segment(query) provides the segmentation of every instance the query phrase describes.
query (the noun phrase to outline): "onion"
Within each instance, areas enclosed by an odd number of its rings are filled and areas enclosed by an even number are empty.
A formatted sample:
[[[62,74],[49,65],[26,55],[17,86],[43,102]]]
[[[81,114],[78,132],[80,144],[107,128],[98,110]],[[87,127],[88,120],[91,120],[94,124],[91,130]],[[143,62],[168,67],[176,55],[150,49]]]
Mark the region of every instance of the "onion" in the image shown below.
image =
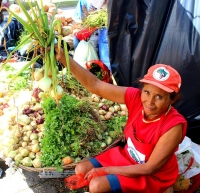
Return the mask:
[[[24,131],[32,131],[33,127],[30,125],[26,125],[23,127]]]
[[[101,148],[104,149],[105,149],[107,145],[105,144],[107,143],[102,142],[101,144]]]
[[[26,115],[21,115],[20,117],[19,115],[18,121],[19,119],[19,123],[23,125],[27,125],[31,122],[30,118]]]
[[[98,103],[99,101],[100,103],[100,97],[97,96],[93,98],[93,101]]]
[[[29,138],[32,132],[32,130],[30,130],[26,132],[26,136]]]
[[[20,154],[18,154],[14,157],[14,161],[17,162],[21,162],[23,158],[24,157]]]
[[[107,110],[108,109],[106,105],[105,104],[101,106],[103,107],[101,107],[103,110]]]
[[[112,142],[113,141],[111,137],[110,136],[106,136],[106,139],[105,140],[107,145],[110,145]]]
[[[39,83],[39,88],[43,90],[45,92],[49,91],[51,87],[52,81],[48,76],[45,76],[39,80],[38,85]]]
[[[106,111],[101,109],[98,111],[100,115],[105,115],[106,113]]]
[[[40,103],[36,103],[32,108],[34,111],[38,111],[38,110],[42,109],[42,107]]]
[[[30,138],[32,140],[37,140],[38,139],[38,135],[35,133],[31,133]]]
[[[127,108],[125,104],[120,104],[121,110],[123,111],[127,111]]]
[[[115,110],[114,107],[110,106],[112,107],[109,107],[109,112],[114,113]]]
[[[10,151],[7,157],[14,159],[15,155],[16,156],[18,152],[18,150],[12,150],[14,151]]]
[[[34,152],[30,152],[28,156],[30,159],[35,159],[36,155]]]
[[[38,144],[34,144],[33,146],[32,144],[32,152],[36,153],[40,151],[40,148]]]
[[[25,148],[21,149],[21,151],[19,153],[24,157],[28,156],[29,152],[29,150]]]
[[[38,124],[43,124],[44,122],[44,118],[40,117],[42,118],[37,119],[36,122]]]
[[[111,112],[107,112],[104,117],[105,117],[105,120],[110,120],[112,117],[112,113]]]
[[[28,142],[29,141],[29,137],[28,136],[24,136],[23,139],[24,142]]]
[[[53,88],[50,93],[53,98],[55,98],[60,99],[62,96],[63,92],[63,88],[59,85],[57,85],[56,88],[56,92],[54,92]]]
[[[32,165],[32,161],[29,157],[25,157],[22,161],[22,163],[24,166],[31,167]]]
[[[22,143],[22,147],[25,147],[29,144],[25,141],[23,142]]]
[[[30,125],[34,128],[36,128],[37,125],[35,120],[34,120],[32,121],[31,121]]]
[[[39,69],[37,68],[35,72],[34,73],[34,78],[37,82],[38,81],[42,78],[44,77],[44,69],[43,68]]]
[[[34,164],[32,165],[36,168],[41,168],[42,167],[42,163],[39,158],[35,158],[32,163]]]
[[[124,111],[124,110],[120,112],[121,117],[122,116],[126,116],[127,115],[127,111]]]
[[[37,139],[33,139],[35,140],[32,140],[31,144],[38,144],[38,140]]]
[[[17,128],[15,131],[15,136],[19,138],[22,136],[22,132],[21,132],[20,128]]]

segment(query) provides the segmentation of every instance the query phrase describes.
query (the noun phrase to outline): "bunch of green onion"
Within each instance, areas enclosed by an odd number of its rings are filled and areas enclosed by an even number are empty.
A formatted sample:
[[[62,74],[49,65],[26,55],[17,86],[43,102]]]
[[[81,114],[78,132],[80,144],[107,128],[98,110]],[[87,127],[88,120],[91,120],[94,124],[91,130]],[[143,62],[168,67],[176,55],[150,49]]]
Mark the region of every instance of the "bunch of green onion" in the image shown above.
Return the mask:
[[[59,86],[57,78],[57,72],[58,72],[56,59],[54,49],[56,43],[58,46],[58,50],[62,49],[61,48],[61,42],[62,40],[60,20],[53,20],[56,13],[57,6],[52,17],[52,19],[49,23],[47,14],[44,10],[44,6],[42,0],[40,0],[40,6],[35,0],[34,7],[30,0],[28,0],[28,4],[32,13],[31,17],[29,13],[20,0],[17,0],[18,5],[20,6],[21,10],[26,17],[26,21],[18,15],[5,6],[0,9],[5,9],[9,12],[9,16],[8,20],[7,25],[8,26],[14,16],[23,26],[25,30],[28,32],[23,39],[15,48],[9,55],[7,59],[2,66],[1,69],[7,64],[15,52],[25,45],[30,38],[32,42],[27,50],[28,53],[33,52],[33,56],[31,60],[22,68],[19,71],[11,80],[10,82],[14,80],[21,73],[28,68],[33,68],[36,62],[41,57],[43,61],[43,68],[40,70],[44,72],[42,77],[38,82],[38,86],[45,92],[50,92],[57,101],[58,92],[62,91],[62,88]],[[68,77],[70,77],[70,73],[68,52],[67,45],[65,41],[63,41],[64,45],[63,47],[68,67]],[[43,50],[43,53],[39,52],[39,50]]]

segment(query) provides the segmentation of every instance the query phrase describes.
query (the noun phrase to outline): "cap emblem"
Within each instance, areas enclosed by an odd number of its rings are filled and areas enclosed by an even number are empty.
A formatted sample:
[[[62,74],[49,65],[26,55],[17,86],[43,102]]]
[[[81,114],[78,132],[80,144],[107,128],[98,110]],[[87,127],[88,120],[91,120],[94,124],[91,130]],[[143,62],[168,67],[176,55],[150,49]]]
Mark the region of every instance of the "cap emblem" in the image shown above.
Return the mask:
[[[153,73],[153,76],[156,80],[160,81],[164,81],[168,79],[170,75],[169,71],[164,67],[160,67],[156,69],[155,69]]]

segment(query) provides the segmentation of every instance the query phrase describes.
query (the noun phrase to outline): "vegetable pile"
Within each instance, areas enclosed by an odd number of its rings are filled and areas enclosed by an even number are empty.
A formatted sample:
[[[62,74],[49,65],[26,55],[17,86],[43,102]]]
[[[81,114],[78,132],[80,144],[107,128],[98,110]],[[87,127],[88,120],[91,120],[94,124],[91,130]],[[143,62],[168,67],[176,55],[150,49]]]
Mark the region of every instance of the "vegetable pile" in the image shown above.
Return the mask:
[[[84,100],[79,100],[76,98],[69,95],[64,95],[58,104],[53,100],[50,97],[44,100],[42,104],[45,113],[44,136],[41,142],[42,147],[41,156],[41,160],[45,167],[55,166],[56,168],[62,164],[62,159],[66,157],[71,157],[74,162],[76,162],[88,157],[95,155],[101,152],[105,147],[109,145],[118,137],[122,135],[122,129],[118,130],[113,130],[113,128],[107,127],[105,123],[102,123],[96,111],[93,110],[89,102]],[[108,134],[112,130],[112,137]]]
[[[34,89],[33,91],[21,91],[12,93],[10,92],[1,93],[0,104],[1,102],[0,127],[0,149],[1,157],[6,158],[11,158],[15,161],[16,165],[21,164],[25,166],[38,168],[45,167],[55,167],[59,171],[61,171],[64,165],[78,162],[85,158],[91,157],[100,153],[117,139],[121,138],[124,134],[122,133],[127,117],[121,115],[122,110],[118,109],[121,106],[101,98],[95,95],[91,95],[88,97],[80,98],[80,96],[73,92],[72,93],[64,94],[58,103],[49,96],[39,98],[42,91],[38,89]],[[104,108],[108,114],[111,107],[115,108],[115,112],[112,112],[112,116],[106,119],[101,117],[99,113]]]

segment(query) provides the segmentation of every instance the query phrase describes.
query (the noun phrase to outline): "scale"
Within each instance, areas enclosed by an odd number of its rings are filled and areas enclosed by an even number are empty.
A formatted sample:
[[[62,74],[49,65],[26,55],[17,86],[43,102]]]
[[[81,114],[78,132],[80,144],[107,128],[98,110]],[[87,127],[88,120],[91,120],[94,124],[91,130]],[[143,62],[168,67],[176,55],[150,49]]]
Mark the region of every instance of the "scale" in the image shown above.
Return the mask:
[[[75,174],[75,171],[73,170],[66,170],[62,172],[54,171],[47,171],[39,172],[39,175],[37,175],[41,178],[65,178],[74,174]]]

